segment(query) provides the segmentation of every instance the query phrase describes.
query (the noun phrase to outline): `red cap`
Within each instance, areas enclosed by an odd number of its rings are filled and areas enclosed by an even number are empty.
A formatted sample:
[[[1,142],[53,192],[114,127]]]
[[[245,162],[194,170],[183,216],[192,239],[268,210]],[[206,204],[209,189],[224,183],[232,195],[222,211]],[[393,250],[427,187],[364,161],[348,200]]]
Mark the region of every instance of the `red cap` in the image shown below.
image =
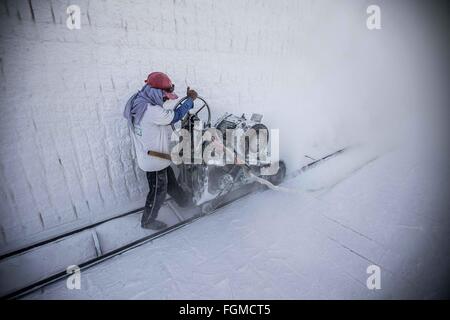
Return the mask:
[[[170,99],[174,100],[175,99],[179,99],[177,95],[173,93],[174,89],[174,86],[172,82],[169,77],[165,74],[161,72],[153,72],[148,75],[147,81],[146,79],[145,81],[149,86],[154,88],[161,89],[164,91],[164,96]]]

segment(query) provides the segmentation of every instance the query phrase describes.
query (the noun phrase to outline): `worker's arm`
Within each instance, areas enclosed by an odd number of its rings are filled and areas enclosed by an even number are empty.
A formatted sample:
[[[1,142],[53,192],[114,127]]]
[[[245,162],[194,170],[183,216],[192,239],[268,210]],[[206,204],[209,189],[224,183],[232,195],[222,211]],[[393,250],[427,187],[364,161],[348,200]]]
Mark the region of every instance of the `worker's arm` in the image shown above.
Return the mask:
[[[192,110],[193,105],[193,101],[189,96],[174,112],[174,116],[171,122],[171,124],[175,123],[182,119],[191,108]]]
[[[183,118],[189,110],[193,108],[194,104],[193,101],[199,96],[195,90],[191,90],[188,86],[187,91],[187,99],[175,110],[169,110],[164,108],[160,106],[149,106],[147,112],[149,112],[150,118],[152,122],[158,125],[167,125],[175,123]]]
[[[180,120],[193,106],[193,99],[189,98],[175,110],[166,109],[160,106],[149,106],[147,112],[149,112],[149,120],[158,125],[167,125],[172,124]]]
[[[193,108],[194,104],[193,101],[197,99],[198,95],[196,91],[195,90],[191,90],[188,86],[187,89],[186,94],[187,98],[183,103],[182,105],[177,108],[174,112],[174,116],[172,121],[171,124],[175,123],[183,118],[189,110]]]

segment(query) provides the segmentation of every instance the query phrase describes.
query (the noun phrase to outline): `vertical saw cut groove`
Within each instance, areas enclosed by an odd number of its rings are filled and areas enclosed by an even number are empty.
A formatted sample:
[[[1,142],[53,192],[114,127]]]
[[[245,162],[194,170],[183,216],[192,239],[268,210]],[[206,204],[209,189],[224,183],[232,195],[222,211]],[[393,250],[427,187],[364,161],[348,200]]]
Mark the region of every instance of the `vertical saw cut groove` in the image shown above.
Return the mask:
[[[34,8],[33,10],[32,0],[28,0],[29,8],[30,8],[31,16],[33,22],[36,22],[35,17]]]
[[[52,19],[53,24],[56,24],[56,19],[53,7],[52,2],[53,1],[49,0],[50,8]]]
[[[42,216],[41,212],[38,212],[38,215],[42,228],[45,229],[45,225],[44,220]]]
[[[4,0],[3,2],[7,16],[9,17],[10,15],[9,9],[8,5],[7,0]]]
[[[102,251],[100,243],[97,232],[94,228],[90,230],[92,231],[91,232],[94,244],[96,250],[97,256],[98,257],[102,256]]]
[[[4,69],[3,58],[0,58],[0,72],[2,76],[5,76]]]
[[[72,206],[73,206],[74,201],[70,183],[67,177],[65,165],[64,167],[63,162],[60,153],[58,149],[57,142],[54,137],[51,130],[50,135],[51,139],[55,147],[56,156],[60,165],[60,167],[61,173],[66,187],[67,193],[70,199]],[[77,213],[75,210],[75,215],[77,218]]]
[[[86,15],[87,15],[88,22],[89,26],[92,26],[91,19],[89,12],[89,10],[88,10]]]
[[[80,218],[78,216],[78,213],[75,205],[72,201],[72,208],[76,219]]]

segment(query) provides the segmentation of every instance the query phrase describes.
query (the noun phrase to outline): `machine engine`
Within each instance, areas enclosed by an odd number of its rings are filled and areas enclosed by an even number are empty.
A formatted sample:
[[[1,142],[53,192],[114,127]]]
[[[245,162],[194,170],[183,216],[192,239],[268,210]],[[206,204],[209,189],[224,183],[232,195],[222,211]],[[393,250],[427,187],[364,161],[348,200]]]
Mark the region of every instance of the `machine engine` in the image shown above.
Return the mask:
[[[241,195],[262,187],[259,183],[255,182],[254,176],[261,176],[261,168],[271,164],[270,155],[268,151],[269,133],[268,128],[261,123],[262,115],[254,113],[249,120],[244,115],[240,116],[226,113],[216,121],[214,125],[210,126],[210,110],[203,98],[204,105],[197,112],[186,117],[181,123],[181,128],[186,129],[191,133],[195,130],[202,130],[201,134],[210,128],[216,128],[221,134],[225,153],[230,151],[229,145],[233,146],[232,150],[237,161],[220,165],[206,163],[198,164],[191,164],[183,163],[177,166],[180,171],[178,179],[180,184],[186,191],[191,193],[193,201],[196,205],[202,205],[210,210],[218,206],[237,198]],[[274,184],[278,184],[283,180],[286,170],[284,163],[280,160],[278,174],[262,177]],[[193,123],[200,121],[198,114],[206,105],[208,113],[208,121],[197,128]],[[244,138],[238,143],[228,130],[238,130],[242,133]],[[216,143],[212,140],[203,143],[201,147],[203,151],[211,143]],[[226,141],[232,137],[234,141]],[[191,150],[193,159],[194,150]]]

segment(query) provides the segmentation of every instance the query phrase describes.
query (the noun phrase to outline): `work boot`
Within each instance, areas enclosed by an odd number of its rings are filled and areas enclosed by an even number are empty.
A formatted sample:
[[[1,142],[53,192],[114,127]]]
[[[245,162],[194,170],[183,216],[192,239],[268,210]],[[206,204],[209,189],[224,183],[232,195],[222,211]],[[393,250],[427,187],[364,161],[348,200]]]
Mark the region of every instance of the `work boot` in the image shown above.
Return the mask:
[[[141,227],[145,229],[156,230],[161,230],[167,228],[167,225],[163,222],[158,220],[154,220],[154,221],[148,223],[144,225],[141,225]]]

